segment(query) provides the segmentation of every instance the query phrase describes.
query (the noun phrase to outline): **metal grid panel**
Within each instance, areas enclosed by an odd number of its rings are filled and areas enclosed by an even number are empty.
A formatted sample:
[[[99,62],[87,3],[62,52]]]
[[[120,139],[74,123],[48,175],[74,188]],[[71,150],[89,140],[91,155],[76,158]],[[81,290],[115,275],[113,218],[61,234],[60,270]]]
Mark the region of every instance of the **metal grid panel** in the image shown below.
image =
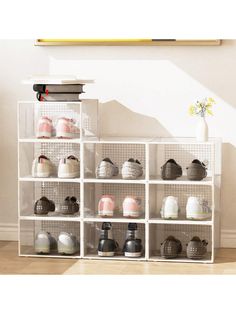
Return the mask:
[[[40,230],[44,230],[50,232],[53,236],[57,238],[62,231],[65,232],[71,233],[76,236],[79,241],[80,235],[80,223],[78,222],[62,222],[46,221],[42,221],[41,223]]]
[[[85,250],[87,250],[86,254],[97,254],[97,253],[98,242],[100,237],[100,232],[102,225],[102,223],[93,223],[87,222],[89,223],[85,223]],[[119,253],[122,254],[122,250],[126,237],[126,233],[128,228],[128,224],[124,223],[112,223],[113,238],[118,242],[119,246]],[[145,224],[138,224],[138,230],[139,238],[141,238],[143,247],[145,247]]]
[[[145,174],[145,145],[141,144],[96,144],[98,145],[102,145],[101,152],[101,160],[104,158],[109,157],[112,161],[112,162],[116,163],[119,168],[119,173],[121,173],[121,169],[124,162],[128,160],[130,158],[138,159],[140,161],[143,168]]]
[[[76,158],[80,159],[80,146],[79,144],[71,143],[36,143],[34,147],[35,147],[34,154],[34,158],[35,158],[42,154],[49,158],[56,166],[59,162],[61,158],[65,158],[73,154]]]
[[[189,225],[178,225],[166,224],[164,225],[150,225],[150,233],[149,237],[150,243],[150,255],[160,255],[160,247],[163,242],[167,237],[171,235],[180,240],[182,244],[183,251],[180,256],[186,256],[186,246],[193,236],[198,236],[201,240],[205,239],[208,242],[207,251],[211,253],[212,241],[211,226]]]
[[[37,115],[36,114],[37,119],[41,116],[47,116],[51,119],[52,119],[53,123],[56,123],[56,120],[61,117],[65,117],[67,118],[74,119],[79,122],[80,120],[80,102],[74,103],[73,104],[69,103],[65,103],[49,102],[51,103],[45,102],[40,102],[38,106],[35,106],[35,108]]]
[[[205,144],[165,144],[167,145],[163,145],[164,153],[164,158],[166,162],[169,159],[175,159],[178,164],[182,166],[182,168],[184,172],[189,165],[194,159],[198,159],[202,162],[205,160],[209,161],[208,162],[207,168],[210,172],[212,169],[212,152],[213,146],[212,146],[208,144],[204,145]]]
[[[79,202],[80,200],[80,184],[74,183],[57,183],[44,182],[37,184],[36,182],[35,187],[35,201],[39,199],[40,197],[45,196],[54,202],[56,206],[56,210],[58,210],[60,205],[64,200],[67,196],[75,196]]]

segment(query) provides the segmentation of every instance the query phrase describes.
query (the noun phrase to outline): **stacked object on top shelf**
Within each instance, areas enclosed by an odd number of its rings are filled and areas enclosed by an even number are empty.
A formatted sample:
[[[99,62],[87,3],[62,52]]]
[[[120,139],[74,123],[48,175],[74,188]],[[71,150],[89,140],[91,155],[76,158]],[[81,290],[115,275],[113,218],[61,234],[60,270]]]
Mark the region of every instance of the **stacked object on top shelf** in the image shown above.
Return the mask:
[[[33,89],[36,93],[37,92],[36,96],[39,101],[79,101],[80,94],[84,93],[83,88],[83,84],[35,84],[33,85]]]
[[[80,94],[84,93],[83,86],[87,83],[92,83],[92,80],[80,80],[75,76],[63,76],[65,77],[57,76],[40,76],[36,77],[31,77],[24,83],[33,84],[33,89],[36,93],[36,97],[39,101],[56,102],[71,102],[80,101]]]

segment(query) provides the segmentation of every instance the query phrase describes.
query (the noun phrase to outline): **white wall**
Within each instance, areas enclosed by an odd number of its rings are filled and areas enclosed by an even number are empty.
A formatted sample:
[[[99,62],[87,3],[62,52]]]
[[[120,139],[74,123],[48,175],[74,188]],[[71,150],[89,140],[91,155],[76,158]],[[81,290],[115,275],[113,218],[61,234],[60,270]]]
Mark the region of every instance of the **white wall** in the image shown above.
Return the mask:
[[[96,84],[87,87],[86,97],[99,98],[103,104],[101,108],[102,116],[102,134],[153,136],[194,136],[196,119],[188,116],[187,110],[190,103],[207,96],[213,97],[217,102],[214,111],[214,116],[208,119],[210,131],[210,136],[223,137],[223,168],[221,206],[222,215],[221,224],[223,238],[222,245],[229,246],[236,245],[236,194],[234,190],[236,183],[236,137],[235,130],[236,110],[236,96],[234,89],[236,74],[236,41],[224,41],[222,46],[216,47],[33,47],[33,41],[25,40],[14,40],[10,41],[0,41],[0,100],[1,104],[0,127],[2,132],[0,174],[1,172],[0,193],[0,238],[8,237],[9,229],[14,228],[17,220],[17,161],[16,152],[17,148],[16,139],[16,102],[20,99],[33,99],[34,96],[30,88],[20,84],[21,79],[32,74],[75,74],[96,80]]]

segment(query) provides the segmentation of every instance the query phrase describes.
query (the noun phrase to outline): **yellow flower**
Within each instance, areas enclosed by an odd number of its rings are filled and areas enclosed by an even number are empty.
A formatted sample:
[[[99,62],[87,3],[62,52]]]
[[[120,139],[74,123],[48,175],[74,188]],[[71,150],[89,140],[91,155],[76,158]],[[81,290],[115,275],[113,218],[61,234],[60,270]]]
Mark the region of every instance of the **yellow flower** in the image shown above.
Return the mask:
[[[213,113],[210,109],[206,108],[206,112],[210,115],[213,115]]]
[[[208,98],[208,102],[209,102],[213,104],[215,104],[216,103],[214,99],[210,97]]]
[[[190,105],[189,109],[189,113],[190,115],[194,115],[195,111],[194,105]]]

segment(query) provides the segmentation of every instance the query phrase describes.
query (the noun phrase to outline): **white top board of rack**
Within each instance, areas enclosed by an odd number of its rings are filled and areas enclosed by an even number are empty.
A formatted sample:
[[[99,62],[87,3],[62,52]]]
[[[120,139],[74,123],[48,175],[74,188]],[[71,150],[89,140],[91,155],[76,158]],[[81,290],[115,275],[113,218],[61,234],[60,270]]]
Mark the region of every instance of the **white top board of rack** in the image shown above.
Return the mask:
[[[44,75],[40,75],[36,76],[31,76],[21,82],[24,84],[31,84],[29,85],[36,84],[81,84],[94,83],[94,80],[85,79],[81,79],[76,76],[72,75],[62,75],[64,76],[58,75],[52,75],[48,76]]]

